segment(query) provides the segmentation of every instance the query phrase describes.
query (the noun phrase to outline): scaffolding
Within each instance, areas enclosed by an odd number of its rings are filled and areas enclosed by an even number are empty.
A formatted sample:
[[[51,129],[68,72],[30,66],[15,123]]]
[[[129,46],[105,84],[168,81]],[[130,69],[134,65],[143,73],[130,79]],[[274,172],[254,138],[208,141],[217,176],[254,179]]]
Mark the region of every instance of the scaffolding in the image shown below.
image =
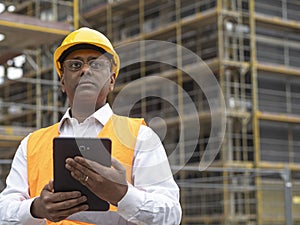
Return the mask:
[[[116,87],[109,100],[113,104],[121,92],[133,81],[146,79],[148,83],[138,82],[133,93],[141,97],[130,110],[130,116],[144,117],[149,124],[160,136],[168,153],[175,177],[181,189],[181,202],[183,210],[182,225],[202,225],[234,224],[239,225],[300,224],[299,212],[300,208],[300,139],[298,134],[300,130],[300,66],[298,62],[300,58],[300,5],[299,1],[275,0],[270,4],[262,0],[123,0],[55,1],[28,1],[19,5],[14,13],[0,13],[0,31],[13,36],[7,44],[0,42],[0,64],[5,70],[0,90],[0,150],[1,178],[3,182],[9,168],[10,161],[19,142],[28,132],[58,121],[68,104],[65,97],[60,92],[59,82],[52,64],[53,51],[63,36],[71,30],[81,26],[88,26],[107,34],[119,51],[122,64]],[[218,82],[222,94],[215,95],[217,103],[223,95],[226,106],[219,105],[219,113],[226,116],[226,125],[219,130],[226,129],[220,150],[209,167],[199,172],[199,163],[205,155],[210,141],[213,127],[211,105],[206,92],[190,75],[199,69],[193,60],[178,47],[171,53],[165,49],[165,59],[175,58],[175,66],[157,61],[146,61],[147,57],[151,58],[158,57],[155,51],[148,51],[151,47],[156,50],[157,46],[143,40],[153,40],[176,44],[197,54],[211,70],[211,74]],[[7,76],[9,68],[14,66],[14,58],[21,55],[26,58],[22,65],[23,77],[13,80]],[[188,113],[193,106],[196,110],[201,129],[197,137],[192,131],[194,118]],[[164,78],[171,81],[181,88],[161,88],[160,82]],[[121,114],[127,114],[128,109],[126,105],[118,105],[117,112]],[[135,42],[140,44],[126,51],[122,48]],[[186,105],[185,92],[192,101],[192,105]],[[197,76],[208,76],[201,69]],[[179,141],[182,130],[184,133],[184,141]],[[210,89],[209,92],[217,93],[218,89]],[[6,1],[7,5],[19,1]],[[187,121],[183,130],[182,120]],[[129,62],[137,57],[135,63]],[[27,41],[20,41],[20,37]]]

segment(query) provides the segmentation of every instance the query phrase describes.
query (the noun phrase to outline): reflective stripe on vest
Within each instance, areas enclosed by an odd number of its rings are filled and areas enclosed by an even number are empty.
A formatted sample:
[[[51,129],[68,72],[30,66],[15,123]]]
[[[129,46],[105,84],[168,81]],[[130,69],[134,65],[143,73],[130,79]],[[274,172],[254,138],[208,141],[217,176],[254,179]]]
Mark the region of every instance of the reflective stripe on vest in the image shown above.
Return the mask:
[[[53,138],[59,136],[58,128],[59,124],[57,123],[52,126],[35,131],[29,136],[27,148],[28,175],[29,189],[29,193],[31,198],[39,196],[42,189],[49,181],[53,179]],[[141,125],[145,123],[143,119],[130,118],[121,116],[113,115],[102,129],[98,136],[104,138],[110,138],[112,141],[112,157],[120,161],[126,169],[126,176],[128,182],[132,183],[131,172],[132,174],[132,165],[137,135]],[[70,225],[85,224],[90,224],[88,223],[66,220],[55,223],[48,221],[48,224]],[[116,211],[116,207],[111,205],[109,210]]]

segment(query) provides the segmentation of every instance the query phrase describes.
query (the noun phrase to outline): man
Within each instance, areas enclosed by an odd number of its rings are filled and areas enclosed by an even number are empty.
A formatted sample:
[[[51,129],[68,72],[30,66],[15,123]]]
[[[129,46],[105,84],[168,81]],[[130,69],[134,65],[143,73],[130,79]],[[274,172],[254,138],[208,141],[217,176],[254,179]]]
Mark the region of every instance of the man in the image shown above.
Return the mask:
[[[134,119],[115,115],[107,103],[107,95],[113,90],[120,66],[119,58],[109,40],[102,34],[97,31],[87,28],[80,28],[67,36],[55,52],[54,61],[56,69],[61,79],[62,91],[67,94],[70,106],[59,123],[32,133],[27,136],[22,141],[15,155],[10,172],[7,178],[7,186],[0,196],[0,224],[50,224],[59,222],[54,224],[136,224],[179,224],[181,217],[181,208],[179,202],[179,190],[172,177],[165,151],[157,135],[145,125],[142,119]],[[77,191],[65,192],[55,192],[53,188],[53,169],[52,146],[53,137],[109,137],[112,141],[112,167],[106,167],[82,157],[68,158],[66,162],[66,167],[70,172],[72,176],[92,191],[97,196],[109,202],[111,206],[109,211],[87,211],[86,197]]]

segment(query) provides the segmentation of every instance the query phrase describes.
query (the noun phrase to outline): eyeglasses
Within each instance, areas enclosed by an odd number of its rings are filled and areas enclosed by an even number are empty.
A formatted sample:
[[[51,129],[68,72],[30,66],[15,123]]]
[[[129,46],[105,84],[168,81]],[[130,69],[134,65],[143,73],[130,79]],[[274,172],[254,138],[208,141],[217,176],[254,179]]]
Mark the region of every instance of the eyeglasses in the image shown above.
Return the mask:
[[[89,64],[88,65],[91,70],[97,71],[101,71],[105,69],[110,68],[111,65],[109,61],[108,60],[100,59],[94,59],[90,60],[86,63],[81,60],[77,59],[68,59],[70,60],[65,60],[63,63],[64,67],[68,69],[70,71],[75,72],[81,70],[85,64]]]

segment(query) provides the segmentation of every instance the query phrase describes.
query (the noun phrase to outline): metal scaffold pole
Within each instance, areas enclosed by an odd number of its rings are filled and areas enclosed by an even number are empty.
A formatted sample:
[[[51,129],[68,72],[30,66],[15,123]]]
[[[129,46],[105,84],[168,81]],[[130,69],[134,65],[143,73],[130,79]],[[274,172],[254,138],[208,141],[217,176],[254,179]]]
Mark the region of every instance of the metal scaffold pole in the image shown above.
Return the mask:
[[[285,204],[285,209],[286,225],[293,225],[292,205],[292,186],[291,177],[291,173],[289,168],[287,168],[282,171],[281,176],[284,181],[284,186]]]

